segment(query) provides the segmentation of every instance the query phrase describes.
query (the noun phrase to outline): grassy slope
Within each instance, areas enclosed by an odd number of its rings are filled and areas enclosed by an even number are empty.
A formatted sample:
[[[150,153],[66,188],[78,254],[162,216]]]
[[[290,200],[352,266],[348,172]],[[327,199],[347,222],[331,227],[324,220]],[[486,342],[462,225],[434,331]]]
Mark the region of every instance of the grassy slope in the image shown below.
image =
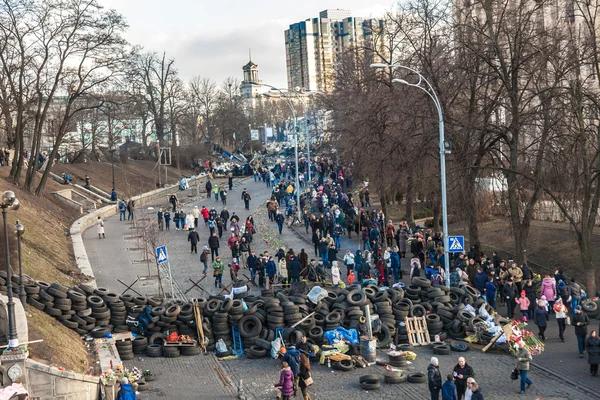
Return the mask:
[[[34,279],[49,282],[57,282],[68,285],[74,285],[81,281],[74,258],[70,239],[66,234],[71,224],[80,217],[76,210],[68,208],[54,199],[51,193],[66,188],[49,179],[44,195],[37,197],[8,181],[9,168],[0,166],[0,180],[3,190],[14,190],[21,203],[19,210],[8,212],[9,237],[11,252],[11,263],[14,270],[18,272],[17,245],[13,227],[17,218],[25,227],[25,233],[22,239],[22,256],[24,273]],[[86,373],[93,364],[85,344],[75,332],[65,327],[53,318],[31,307],[28,311],[29,340],[43,339],[42,343],[30,345],[30,357],[70,370]],[[157,178],[157,172],[152,170],[154,163],[148,161],[130,162],[123,166],[119,164],[115,165],[116,188],[120,198],[138,194],[154,189]],[[74,182],[82,184],[86,174],[90,176],[92,184],[109,192],[112,185],[112,173],[110,163],[84,163],[71,165],[58,164],[52,170],[59,175],[66,171],[72,175]],[[174,183],[182,177],[177,171],[169,169],[169,183]],[[0,229],[1,243],[4,243],[4,230]],[[0,248],[0,254],[4,257],[5,252],[3,244]],[[188,176],[194,173],[190,171],[182,172]]]

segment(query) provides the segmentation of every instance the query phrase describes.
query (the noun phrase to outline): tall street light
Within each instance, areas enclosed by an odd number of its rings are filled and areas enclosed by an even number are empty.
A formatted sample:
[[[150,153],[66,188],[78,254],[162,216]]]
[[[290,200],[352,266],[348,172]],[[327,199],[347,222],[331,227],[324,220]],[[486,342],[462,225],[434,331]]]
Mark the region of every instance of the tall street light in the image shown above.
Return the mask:
[[[292,114],[293,124],[293,129],[295,140],[295,177],[296,199],[298,218],[300,217],[301,208],[300,207],[300,189],[299,184],[298,145],[298,141],[297,122],[294,108],[293,104],[288,96],[280,89],[276,87],[267,84],[255,82],[248,82],[255,85],[265,86],[274,90],[280,93],[282,97],[287,103],[290,108]]]
[[[6,284],[8,300],[7,307],[8,320],[9,338],[8,348],[13,349],[18,348],[19,344],[15,323],[15,315],[13,298],[12,293],[12,269],[10,265],[9,246],[7,223],[7,219],[6,215],[7,209],[17,210],[20,204],[13,191],[5,191],[2,196],[2,201],[0,204],[2,211],[4,230],[5,240],[5,257],[7,277]]]
[[[417,83],[410,83],[403,79],[393,79],[392,82],[401,84],[417,88],[425,92],[433,101],[436,107],[438,115],[439,131],[439,142],[440,160],[441,182],[442,209],[443,227],[444,259],[444,263],[446,278],[446,286],[450,287],[449,273],[449,250],[447,216],[446,178],[445,161],[445,156],[446,152],[445,148],[444,125],[441,103],[433,87],[423,75],[414,69],[398,64],[375,63],[370,65],[371,68],[378,68],[403,69],[415,74],[419,79]]]
[[[307,103],[303,100],[301,95],[303,89],[299,87],[296,87],[293,92],[297,95],[296,97],[301,101],[305,109],[305,124],[306,140],[307,162],[307,176],[308,188],[312,184],[312,180],[310,166],[311,162],[310,161],[310,138],[308,124],[308,107]]]
[[[18,241],[18,251],[19,273],[19,298],[21,302],[24,309],[27,309],[26,303],[27,297],[26,299],[26,294],[24,289],[23,274],[22,268],[21,245],[21,238],[24,233],[25,229],[23,225],[17,220],[15,225]]]

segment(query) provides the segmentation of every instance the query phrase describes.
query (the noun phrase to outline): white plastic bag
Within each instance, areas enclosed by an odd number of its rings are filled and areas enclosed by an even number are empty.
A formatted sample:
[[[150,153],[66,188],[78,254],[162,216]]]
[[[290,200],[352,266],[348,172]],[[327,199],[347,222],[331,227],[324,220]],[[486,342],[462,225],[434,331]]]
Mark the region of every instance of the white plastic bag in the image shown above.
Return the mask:
[[[223,353],[227,351],[227,346],[223,340],[224,339],[219,339],[215,345],[216,351],[220,353]]]
[[[271,349],[270,354],[272,358],[277,359],[279,354],[278,354],[283,344],[280,338],[275,338],[271,343]]]
[[[314,304],[318,304],[320,301],[328,296],[328,292],[326,290],[319,286],[314,286],[308,294],[307,296],[308,300],[312,302]]]

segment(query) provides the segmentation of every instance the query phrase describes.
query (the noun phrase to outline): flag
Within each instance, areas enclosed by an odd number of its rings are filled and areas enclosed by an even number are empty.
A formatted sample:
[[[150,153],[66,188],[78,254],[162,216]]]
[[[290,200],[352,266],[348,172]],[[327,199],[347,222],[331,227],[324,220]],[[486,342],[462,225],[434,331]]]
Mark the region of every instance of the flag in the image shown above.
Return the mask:
[[[234,129],[233,134],[233,139],[236,140],[236,132]]]

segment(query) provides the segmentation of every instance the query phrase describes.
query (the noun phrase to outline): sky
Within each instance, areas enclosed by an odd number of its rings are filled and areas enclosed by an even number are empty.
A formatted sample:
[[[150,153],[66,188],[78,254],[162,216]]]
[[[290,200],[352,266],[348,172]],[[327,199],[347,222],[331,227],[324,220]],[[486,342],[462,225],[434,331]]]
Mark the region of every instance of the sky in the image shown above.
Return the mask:
[[[293,23],[318,16],[321,10],[339,8],[351,10],[353,16],[368,17],[380,17],[395,4],[395,0],[305,0],[301,1],[261,0],[246,1],[236,0],[99,0],[105,7],[115,9],[127,19],[129,27],[126,37],[131,44],[141,45],[147,50],[161,53],[165,51],[168,57],[174,57],[181,77],[186,81],[195,76],[208,77],[219,83],[229,76],[242,80],[242,66],[248,62],[250,48],[253,62],[259,65],[259,76],[264,83],[279,87],[287,87],[285,54],[284,31]]]

